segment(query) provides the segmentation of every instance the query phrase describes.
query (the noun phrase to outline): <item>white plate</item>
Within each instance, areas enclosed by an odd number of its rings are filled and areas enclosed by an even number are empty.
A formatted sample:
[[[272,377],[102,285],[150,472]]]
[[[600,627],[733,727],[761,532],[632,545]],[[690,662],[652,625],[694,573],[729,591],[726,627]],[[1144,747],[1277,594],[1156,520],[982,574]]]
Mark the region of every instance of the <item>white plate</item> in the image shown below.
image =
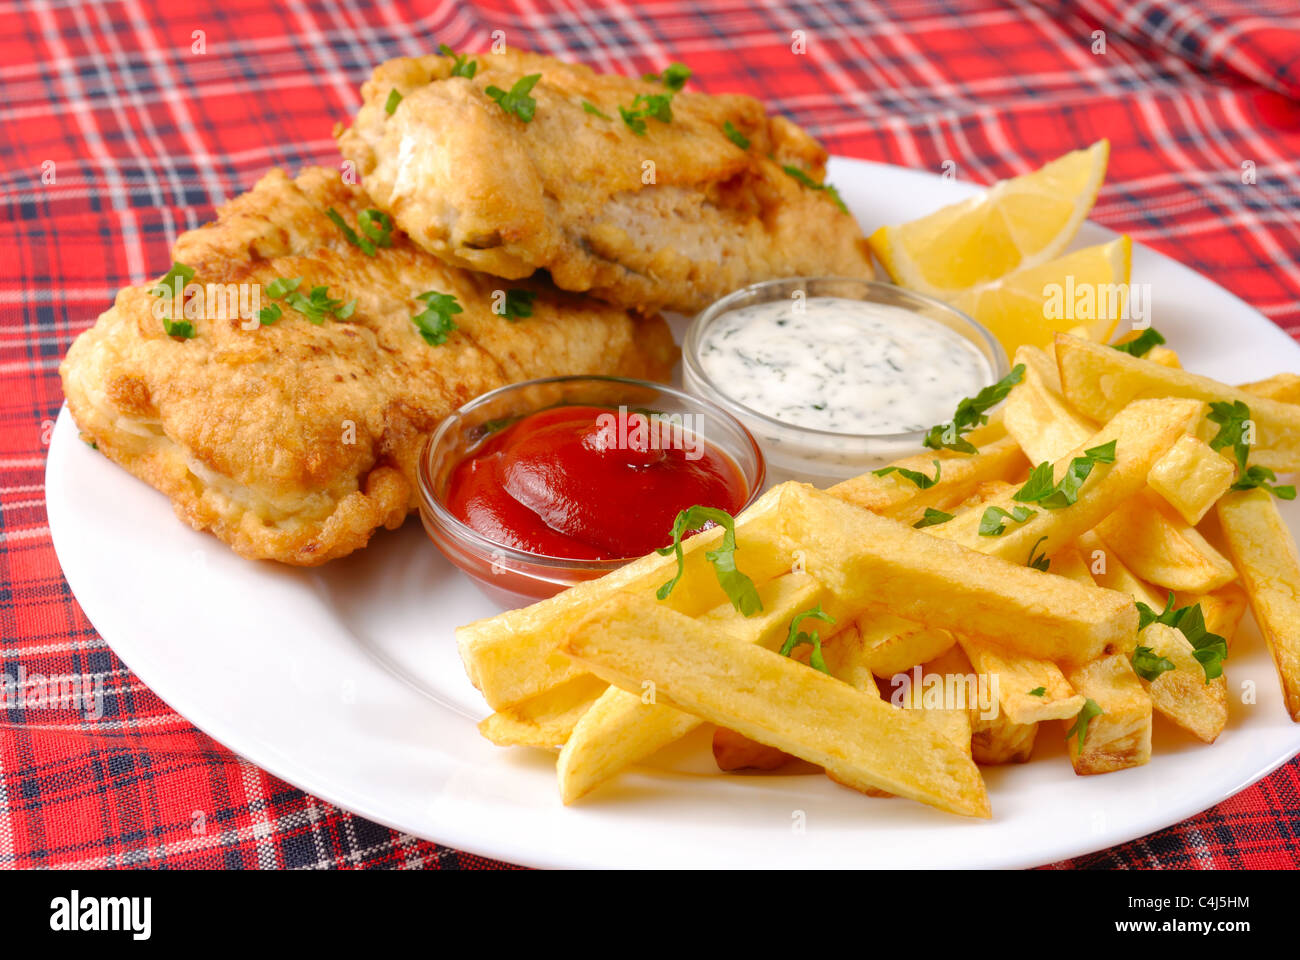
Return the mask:
[[[165,701],[217,740],[292,784],[377,822],[475,853],[534,866],[651,867],[696,866],[973,867],[1038,865],[1106,847],[1175,823],[1233,794],[1300,752],[1300,726],[1287,721],[1272,663],[1253,624],[1245,627],[1228,662],[1231,722],[1216,744],[1206,748],[1157,717],[1153,760],[1144,767],[1105,776],[1076,778],[1064,754],[1057,725],[1045,724],[1033,763],[985,769],[994,819],[972,822],[904,801],[865,798],[818,775],[721,776],[700,736],[675,746],[569,810],[559,804],[551,755],[492,747],[474,729],[486,709],[466,679],[453,644],[452,627],[494,612],[494,607],[431,547],[415,519],[354,556],[312,571],[242,560],[214,539],[178,523],[166,499],[83,445],[65,408],[55,430],[46,476],[49,523],[64,573],[88,617],[117,654]],[[1148,249],[1134,249],[1133,280],[1152,284],[1155,320],[1190,368],[1236,383],[1300,367],[1300,347],[1258,312],[1207,279]],[[911,219],[969,194],[975,188],[921,172],[836,158],[829,175],[865,226]],[[1078,245],[1105,241],[1111,233],[1089,223]],[[1259,703],[1243,706],[1239,692],[1247,681],[1256,685]],[[1300,504],[1282,504],[1292,530],[1300,529]]]

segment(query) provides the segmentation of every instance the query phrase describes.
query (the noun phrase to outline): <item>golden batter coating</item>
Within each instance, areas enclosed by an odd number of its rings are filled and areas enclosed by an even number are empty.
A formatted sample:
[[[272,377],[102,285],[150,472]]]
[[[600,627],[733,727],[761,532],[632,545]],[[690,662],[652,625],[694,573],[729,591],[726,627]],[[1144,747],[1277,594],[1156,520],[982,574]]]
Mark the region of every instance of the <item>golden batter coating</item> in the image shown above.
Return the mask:
[[[543,376],[592,373],[666,379],[676,355],[671,336],[661,317],[643,318],[530,281],[509,283],[455,268],[417,248],[395,229],[390,247],[365,255],[325,215],[331,206],[352,226],[369,203],[359,188],[346,185],[336,171],[310,167],[294,180],[273,169],[249,192],[224,205],[215,222],[179,237],[173,258],[195,270],[193,284],[256,284],[264,307],[272,303],[265,286],[277,278],[302,278],[301,291],[324,284],[331,299],[358,301],[351,316],[314,325],[280,299],[281,317],[271,325],[248,324],[237,317],[194,320],[198,335],[185,340],[166,335],[148,287],[125,288],[94,326],[77,338],[60,368],[69,408],[85,437],[108,457],[171,498],[177,514],[194,528],[210,530],[244,556],[311,566],[362,548],[378,527],[396,528],[416,504],[415,465],[423,439],[450,411],[475,396],[507,383]],[[414,297],[429,290],[456,295],[464,311],[445,345],[428,346],[410,318],[425,307]],[[528,289],[537,293],[532,316],[513,323],[492,311],[494,289]]]
[[[343,155],[356,164],[366,191],[418,244],[451,264],[519,279],[545,268],[560,288],[589,292],[616,305],[647,311],[668,309],[691,313],[740,286],[767,279],[800,275],[874,276],[868,248],[856,221],[824,190],[813,189],[782,169],[791,165],[819,184],[824,178],[826,151],[802,130],[749,97],[678,92],[671,100],[671,122],[646,118],[640,136],[620,117],[619,106],[631,108],[637,96],[669,93],[657,82],[595,73],[588,68],[525,52],[471,55],[478,66],[473,79],[450,75],[454,61],[447,57],[398,58],[379,65],[362,89],[364,103],[351,127],[338,137]],[[484,92],[491,85],[507,92],[520,77],[539,73],[542,77],[530,93],[537,106],[529,123],[506,111]],[[727,123],[749,145],[745,149],[727,135]]]

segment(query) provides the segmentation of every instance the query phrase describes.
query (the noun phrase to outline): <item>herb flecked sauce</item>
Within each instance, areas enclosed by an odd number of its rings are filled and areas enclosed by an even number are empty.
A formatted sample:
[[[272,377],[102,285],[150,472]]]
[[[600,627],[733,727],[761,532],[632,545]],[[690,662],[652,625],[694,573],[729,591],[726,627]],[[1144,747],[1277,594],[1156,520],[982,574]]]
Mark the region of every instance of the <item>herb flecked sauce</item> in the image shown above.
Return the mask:
[[[719,316],[705,334],[699,353],[702,368],[715,385],[735,401],[786,424],[843,434],[892,434],[924,430],[951,417],[959,400],[976,393],[992,380],[990,364],[969,340],[938,321],[899,307],[836,297],[811,297],[802,301],[780,300],[746,306]]]

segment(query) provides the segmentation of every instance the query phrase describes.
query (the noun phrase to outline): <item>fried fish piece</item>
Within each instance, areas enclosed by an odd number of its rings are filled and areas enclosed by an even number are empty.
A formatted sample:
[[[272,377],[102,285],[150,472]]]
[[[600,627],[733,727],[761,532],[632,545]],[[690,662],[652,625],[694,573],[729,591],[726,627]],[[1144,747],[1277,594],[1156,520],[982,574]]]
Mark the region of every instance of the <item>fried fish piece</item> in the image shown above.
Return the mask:
[[[270,307],[266,285],[278,278],[301,278],[300,292],[324,285],[331,300],[357,302],[345,321],[329,315],[317,326],[281,298],[279,318],[267,326],[232,315],[217,320],[210,293],[191,340],[166,335],[149,287],[125,288],[92,328],[77,337],[60,368],[69,408],[84,436],[109,458],[170,497],[178,516],[197,530],[209,530],[244,556],[312,566],[363,547],[378,527],[396,528],[416,505],[416,462],[424,437],[454,408],[491,388],[535,377],[591,373],[665,379],[676,354],[667,326],[659,316],[646,319],[530,281],[510,283],[449,266],[392,230],[391,245],[366,255],[326,215],[331,207],[351,227],[369,205],[363,193],[327,168],[308,168],[294,180],[273,169],[249,192],[224,205],[215,222],[180,236],[173,259],[194,269],[196,286],[246,284]],[[456,296],[463,310],[444,345],[427,344],[411,318],[425,308],[416,295],[432,290]],[[532,316],[512,322],[493,312],[493,292],[504,288],[534,292]]]
[[[874,276],[868,247],[856,222],[822,184],[827,156],[822,146],[798,127],[746,96],[677,92],[656,82],[594,72],[589,68],[525,52],[473,54],[474,77],[452,76],[453,59],[436,56],[394,59],[381,64],[362,88],[363,104],[352,127],[338,136],[343,156],[356,164],[366,191],[421,246],[453,264],[515,279],[548,269],[556,285],[640,310],[668,309],[691,313],[740,286],[767,279],[803,275]],[[487,88],[509,91],[518,80],[541,74],[530,94],[536,106],[528,123],[493,101]]]

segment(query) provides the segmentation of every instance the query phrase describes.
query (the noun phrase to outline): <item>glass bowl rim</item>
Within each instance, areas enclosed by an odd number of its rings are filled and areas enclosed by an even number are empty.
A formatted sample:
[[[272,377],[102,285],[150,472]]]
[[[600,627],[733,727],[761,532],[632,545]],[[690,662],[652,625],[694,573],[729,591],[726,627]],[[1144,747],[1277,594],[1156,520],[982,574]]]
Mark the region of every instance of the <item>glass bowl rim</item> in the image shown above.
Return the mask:
[[[799,283],[843,282],[862,285],[872,292],[889,291],[891,295],[913,300],[964,321],[981,338],[991,357],[993,384],[1009,374],[1010,366],[1004,347],[988,329],[968,314],[939,299],[887,282],[832,275],[787,277],[758,282],[738,289],[715,301],[693,318],[683,338],[681,363],[696,379],[733,408],[733,416],[751,418],[765,427],[820,439],[864,443],[883,441],[920,445],[929,430],[892,433],[849,433],[812,428],[781,421],[734,399],[705,373],[698,355],[704,331],[715,319],[733,309],[739,301],[769,287]],[[978,347],[979,343],[959,330],[953,330]],[[876,299],[857,297],[864,302],[882,302]]]
[[[458,541],[467,542],[478,552],[523,565],[588,572],[617,570],[640,557],[603,560],[575,559],[532,553],[491,540],[455,516],[434,493],[431,461],[435,450],[456,421],[487,403],[513,391],[541,385],[583,382],[605,383],[638,388],[648,388],[671,395],[679,401],[700,406],[736,429],[753,453],[757,466],[752,483],[743,466],[731,452],[716,445],[734,464],[750,487],[748,495],[737,516],[752,505],[761,495],[766,481],[766,458],[759,443],[745,424],[733,414],[715,402],[670,385],[628,377],[580,374],[537,378],[501,386],[471,399],[444,418],[424,443],[416,467],[421,510],[427,509],[433,516],[435,523]],[[509,572],[527,576],[527,570],[516,567]],[[539,407],[534,413],[547,408]]]

